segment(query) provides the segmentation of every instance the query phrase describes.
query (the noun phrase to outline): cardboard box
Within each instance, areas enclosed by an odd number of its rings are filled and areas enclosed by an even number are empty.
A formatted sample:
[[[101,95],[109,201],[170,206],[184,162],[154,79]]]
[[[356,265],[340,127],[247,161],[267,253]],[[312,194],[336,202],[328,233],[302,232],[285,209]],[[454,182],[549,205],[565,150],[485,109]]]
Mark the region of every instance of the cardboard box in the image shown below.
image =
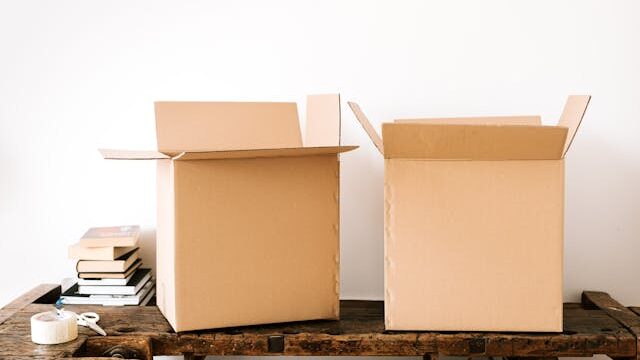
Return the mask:
[[[106,159],[157,160],[158,221],[157,228],[157,305],[176,331],[319,319],[338,319],[339,313],[339,153],[354,150],[356,146],[340,146],[340,104],[338,95],[317,95],[308,97],[306,143],[303,147],[296,103],[190,102],[159,102],[155,103],[158,151],[100,150]]]
[[[352,110],[384,158],[385,226],[385,327],[390,330],[489,331],[532,331],[551,332],[562,331],[562,288],[564,181],[564,158],[587,107],[589,96],[570,96],[557,126],[542,126],[538,116],[398,120],[382,124],[382,138],[377,134],[357,104],[350,103]]]

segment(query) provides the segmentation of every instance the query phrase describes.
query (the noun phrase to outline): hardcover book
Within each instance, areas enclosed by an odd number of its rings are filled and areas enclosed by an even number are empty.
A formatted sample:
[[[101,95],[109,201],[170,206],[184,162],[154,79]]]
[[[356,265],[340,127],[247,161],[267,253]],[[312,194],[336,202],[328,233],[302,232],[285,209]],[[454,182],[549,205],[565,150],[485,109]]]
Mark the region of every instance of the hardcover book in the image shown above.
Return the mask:
[[[129,247],[136,246],[140,232],[140,227],[136,225],[128,225],[130,226],[98,227],[90,228],[83,236],[80,240],[79,244],[85,247],[104,247],[108,246],[119,247]]]
[[[130,281],[133,276],[133,273],[123,278],[78,278],[78,286],[88,285],[95,286],[95,285],[106,286],[121,286],[126,285]],[[134,270],[136,269],[131,269]]]
[[[124,272],[79,272],[77,276],[81,279],[92,279],[96,280],[99,279],[103,280],[108,279],[124,279],[129,277],[133,274],[135,270],[141,266],[142,262],[139,258]]]
[[[76,266],[76,270],[80,273],[91,272],[120,273],[125,272],[138,258],[138,249],[135,250],[118,258],[118,259],[109,261],[107,260],[79,260]]]
[[[95,294],[118,295],[134,295],[151,279],[151,271],[147,268],[143,269],[141,268],[136,271],[126,285],[112,285],[108,286],[102,285],[79,285],[79,294]]]
[[[61,300],[63,304],[77,304],[81,305],[85,304],[111,306],[138,305],[143,305],[147,303],[155,292],[155,287],[153,281],[149,281],[134,295],[97,295],[79,294],[79,286],[75,284],[61,295]]]
[[[134,247],[116,247],[112,246],[92,247],[83,246],[80,242],[69,246],[68,254],[70,259],[85,260],[115,260],[121,256],[130,252],[136,248]]]

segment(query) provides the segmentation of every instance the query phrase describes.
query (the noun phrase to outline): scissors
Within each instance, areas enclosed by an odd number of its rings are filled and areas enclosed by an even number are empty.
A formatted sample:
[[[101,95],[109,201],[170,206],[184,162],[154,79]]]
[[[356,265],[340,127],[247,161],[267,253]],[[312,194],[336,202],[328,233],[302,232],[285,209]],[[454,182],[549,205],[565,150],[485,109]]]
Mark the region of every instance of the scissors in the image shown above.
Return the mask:
[[[77,324],[81,326],[86,326],[103,336],[107,335],[105,331],[101,327],[96,324],[100,319],[100,317],[97,313],[93,312],[85,312],[80,314],[76,314],[77,320]],[[55,306],[56,312],[58,316],[62,316],[64,311],[62,299],[61,298],[56,301]]]
[[[105,331],[98,325],[96,323],[100,320],[100,316],[94,312],[85,312],[77,315],[77,324],[81,326],[85,326],[93,330],[99,334],[103,336],[107,335]]]

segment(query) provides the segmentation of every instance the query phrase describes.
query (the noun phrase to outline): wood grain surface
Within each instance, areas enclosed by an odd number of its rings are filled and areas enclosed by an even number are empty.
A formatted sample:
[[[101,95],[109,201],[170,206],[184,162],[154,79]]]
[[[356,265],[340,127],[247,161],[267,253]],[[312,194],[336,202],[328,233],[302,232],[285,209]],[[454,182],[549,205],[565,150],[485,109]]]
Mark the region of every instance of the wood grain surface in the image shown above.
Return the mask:
[[[100,324],[109,336],[103,337],[84,327],[80,327],[78,339],[69,343],[50,346],[33,344],[30,340],[29,318],[34,314],[52,309],[50,304],[32,304],[13,305],[11,313],[0,326],[0,358],[15,359],[50,359],[85,356],[102,357],[121,351],[140,359],[149,359],[154,355],[184,355],[193,360],[205,355],[376,355],[438,357],[435,355],[472,356],[497,356],[517,358],[552,358],[560,356],[590,356],[594,354],[605,354],[615,358],[635,358],[637,353],[637,334],[633,332],[640,323],[640,318],[633,308],[626,308],[604,293],[585,292],[582,304],[564,304],[564,333],[436,332],[393,332],[384,330],[383,303],[378,301],[341,301],[341,321],[313,321],[177,333],[173,331],[156,306],[132,307],[68,306],[67,310],[78,312],[95,311],[101,315]],[[36,296],[32,294],[20,298],[28,300]]]

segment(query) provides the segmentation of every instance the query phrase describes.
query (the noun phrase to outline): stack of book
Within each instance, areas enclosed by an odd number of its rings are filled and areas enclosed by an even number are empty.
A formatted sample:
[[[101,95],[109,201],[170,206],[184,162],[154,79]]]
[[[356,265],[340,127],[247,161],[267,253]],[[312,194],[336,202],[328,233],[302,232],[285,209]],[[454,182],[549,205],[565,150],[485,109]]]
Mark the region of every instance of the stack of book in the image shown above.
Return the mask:
[[[77,243],[69,247],[69,257],[77,261],[76,268],[78,275],[78,282],[61,295],[62,304],[91,304],[120,306],[121,305],[146,305],[156,292],[150,269],[142,267],[142,261],[139,257],[139,249],[137,245],[140,232],[139,226],[120,226],[114,227],[90,228]]]

